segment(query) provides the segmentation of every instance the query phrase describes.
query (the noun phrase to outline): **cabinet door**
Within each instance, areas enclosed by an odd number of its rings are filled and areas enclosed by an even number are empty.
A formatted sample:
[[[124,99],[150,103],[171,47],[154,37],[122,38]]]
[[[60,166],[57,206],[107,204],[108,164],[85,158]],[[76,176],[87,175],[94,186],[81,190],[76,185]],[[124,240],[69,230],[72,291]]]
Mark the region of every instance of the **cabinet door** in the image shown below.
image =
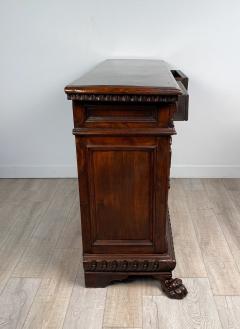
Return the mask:
[[[77,147],[79,174],[79,181],[82,219],[84,252],[99,253],[152,253],[165,251],[165,227],[167,196],[167,192],[169,145],[168,137],[150,138],[142,137],[134,138],[110,137],[95,137],[89,138],[77,137]]]

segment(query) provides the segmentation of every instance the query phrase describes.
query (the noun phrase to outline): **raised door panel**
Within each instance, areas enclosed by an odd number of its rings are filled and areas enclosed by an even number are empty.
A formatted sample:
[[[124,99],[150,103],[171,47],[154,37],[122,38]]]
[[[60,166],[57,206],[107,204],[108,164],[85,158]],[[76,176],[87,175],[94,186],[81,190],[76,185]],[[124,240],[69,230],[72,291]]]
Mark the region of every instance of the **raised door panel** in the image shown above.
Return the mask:
[[[124,146],[112,147],[91,147],[88,149],[90,153],[90,163],[91,167],[90,171],[91,181],[92,219],[95,246],[104,244],[111,245],[130,245],[137,244],[149,246],[153,246],[152,231],[152,221],[150,220],[153,216],[153,199],[152,194],[154,179],[154,147],[128,147]]]
[[[91,241],[91,248],[90,252],[97,253],[129,253],[133,252],[146,253],[150,253],[159,252],[163,245],[165,228],[165,199],[163,189],[165,188],[166,178],[164,172],[164,159],[165,153],[160,140],[156,138],[145,139],[139,138],[130,138],[126,139],[122,138],[92,138],[85,140],[86,169],[85,174],[88,178],[88,198],[89,216],[82,218],[83,222],[90,219],[90,230],[91,234],[87,236]]]

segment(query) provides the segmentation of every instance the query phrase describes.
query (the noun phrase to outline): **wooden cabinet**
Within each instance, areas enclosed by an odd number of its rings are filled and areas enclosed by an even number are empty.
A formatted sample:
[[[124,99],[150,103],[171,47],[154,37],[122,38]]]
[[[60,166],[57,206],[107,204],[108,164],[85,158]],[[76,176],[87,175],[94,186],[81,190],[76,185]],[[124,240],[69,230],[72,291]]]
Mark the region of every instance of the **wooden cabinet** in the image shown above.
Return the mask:
[[[65,88],[68,98],[73,101],[74,134],[76,138],[76,143],[83,242],[83,258],[86,287],[102,287],[115,280],[121,280],[133,275],[151,276],[160,280],[163,289],[171,298],[183,298],[187,292],[180,279],[173,279],[171,273],[176,264],[173,247],[167,201],[168,197],[170,164],[171,160],[171,135],[175,134],[173,119],[186,120],[188,111],[187,78],[179,71],[170,71],[164,62],[148,60],[107,60],[79,79]]]

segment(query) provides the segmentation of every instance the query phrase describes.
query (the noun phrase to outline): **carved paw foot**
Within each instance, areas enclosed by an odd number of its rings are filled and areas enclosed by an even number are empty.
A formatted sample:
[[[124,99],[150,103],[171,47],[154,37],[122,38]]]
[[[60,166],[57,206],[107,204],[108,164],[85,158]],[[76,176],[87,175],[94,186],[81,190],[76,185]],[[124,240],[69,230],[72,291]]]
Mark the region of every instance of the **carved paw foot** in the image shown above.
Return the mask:
[[[167,280],[161,281],[161,285],[163,290],[169,298],[178,299],[183,299],[187,294],[188,293],[187,290],[183,284],[181,279],[176,278],[174,279],[173,280],[172,278]]]

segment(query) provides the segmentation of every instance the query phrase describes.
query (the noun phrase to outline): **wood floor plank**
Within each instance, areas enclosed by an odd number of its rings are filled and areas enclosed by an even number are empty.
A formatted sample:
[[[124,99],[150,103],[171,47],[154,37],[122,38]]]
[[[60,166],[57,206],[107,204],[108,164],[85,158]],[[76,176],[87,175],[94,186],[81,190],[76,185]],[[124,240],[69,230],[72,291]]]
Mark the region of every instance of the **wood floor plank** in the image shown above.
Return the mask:
[[[236,190],[236,186],[232,187],[231,183],[231,190],[227,184],[228,188],[225,187],[226,183],[226,180],[221,180],[219,184],[212,184],[209,181],[206,185],[208,192],[211,188],[212,193],[216,194],[218,199],[221,204],[221,208],[214,205],[214,211],[215,213],[231,252],[236,263],[239,271],[240,271],[240,191]],[[237,207],[239,202],[239,208]]]
[[[33,233],[32,237],[47,241],[53,241],[57,240],[62,229],[64,224],[66,223],[66,220],[72,206],[76,197],[77,191],[77,181],[74,179],[62,179],[58,186],[58,190],[53,199],[48,209],[46,215],[42,219],[40,224]],[[61,228],[58,230],[59,225]]]
[[[22,194],[22,199],[18,200],[22,202],[29,201],[36,201],[34,202],[41,201],[49,201],[54,195],[56,191],[56,190],[61,183],[61,180],[57,179],[31,179],[29,183],[29,186],[25,186],[24,192],[26,193]]]
[[[18,238],[20,243],[26,243],[30,238],[33,232],[39,224],[42,216],[45,212],[48,206],[48,202],[26,202],[21,205],[16,204],[8,203],[8,205],[13,211],[7,214],[6,218],[3,218],[3,222],[5,220],[11,224],[5,226],[2,232],[4,233],[5,237],[0,244],[0,248],[3,247],[9,235],[13,235]]]
[[[238,213],[240,213],[240,191],[235,191],[227,190],[227,192]]]
[[[11,223],[10,227],[5,226],[4,230],[1,234],[0,247],[0,292],[4,287],[4,286],[11,275],[16,265],[19,261],[26,250],[30,237],[34,229],[40,221],[42,215],[46,209],[47,205],[46,202],[30,202],[29,204],[17,205],[13,205],[13,212],[9,212],[9,219]],[[14,220],[10,220],[14,217]]]
[[[220,213],[216,215],[218,221],[222,229],[225,238],[230,249],[236,264],[238,268],[238,271],[240,271],[240,214],[233,209],[226,209]]]
[[[0,249],[0,293],[1,293],[6,284],[10,277],[14,268],[24,252],[26,248],[26,245],[21,243],[21,241],[18,236],[16,236],[8,234],[8,235],[3,238],[4,242]]]
[[[42,197],[37,200],[30,200],[31,192],[27,191],[26,194],[28,195],[28,199],[23,202],[17,201],[9,201],[5,202],[0,205],[0,231],[6,239],[8,233],[13,234],[20,237],[22,242],[25,238],[29,238],[35,227],[39,224],[40,218],[47,208],[51,199],[49,197],[47,201]],[[3,245],[5,240],[1,239],[0,247]],[[45,189],[44,192],[40,187],[38,189],[45,193]],[[47,187],[48,186],[53,184],[48,183]],[[55,190],[56,188],[56,182],[55,184]],[[55,196],[52,194],[52,198]]]
[[[177,185],[178,183],[182,192],[182,197],[184,197],[187,203],[188,210],[191,212],[193,210],[200,209],[204,210],[205,209],[212,209],[212,207],[207,196],[206,197],[206,193],[204,185],[204,180],[206,179],[198,179],[196,184],[196,179],[182,179],[180,180],[176,179]]]
[[[108,327],[142,327],[142,296],[141,285],[142,283],[138,281],[123,283],[117,283],[112,285],[108,287],[107,292],[106,304],[105,309],[104,315],[103,326]]]
[[[232,194],[238,193],[240,199],[240,191],[237,190],[238,186],[234,185],[233,187],[233,181],[231,184],[226,184],[227,181],[222,179],[211,180],[207,179],[209,180],[204,180],[204,185],[209,202],[212,206],[212,207],[222,231],[224,237],[227,243],[234,260],[237,266],[239,273],[240,271],[240,211],[234,202],[234,198],[232,198]],[[240,278],[237,283],[240,284]],[[229,186],[226,189],[226,185]]]
[[[10,199],[9,201],[21,203],[26,202],[31,202],[29,201],[36,202],[45,201],[49,201],[52,197],[56,190],[56,189],[61,182],[61,180],[57,179],[20,179],[18,182],[18,187],[15,192],[11,194]]]
[[[229,178],[225,179],[222,179],[222,182],[225,188],[229,191],[240,191],[240,179],[238,178]]]
[[[195,232],[187,202],[183,192],[182,191],[182,180],[172,180],[169,201],[170,214],[172,226],[177,265],[173,275],[183,277],[206,277],[207,275],[200,248],[198,244]]]
[[[4,204],[6,202],[12,201],[18,197],[21,192],[24,182],[24,180],[20,179],[0,179],[0,204]]]
[[[48,208],[42,217],[41,221],[32,234],[26,249],[24,253],[13,271],[13,275],[17,277],[42,277],[42,276],[51,256],[53,248],[54,248],[66,222],[70,211],[77,193],[76,182],[75,180],[66,180],[62,179],[58,185],[58,189],[53,199]]]
[[[203,262],[201,252],[197,246],[193,250],[193,246],[192,242],[187,240],[185,241],[181,239],[176,239],[174,247],[175,249],[175,255],[177,262],[176,268],[175,268],[173,273],[175,277],[189,278],[200,277],[207,277],[205,266]]]
[[[21,241],[26,240],[33,231],[35,227],[39,224],[40,218],[46,210],[48,206],[49,202],[46,201],[42,202],[33,202],[29,201],[22,204],[13,202],[6,202],[4,205],[0,206],[0,234],[1,238],[0,243],[0,249],[4,244],[7,238],[8,234],[13,234],[20,237]]]
[[[215,208],[219,209],[221,202],[215,195],[212,196],[208,195],[206,190],[189,191],[185,189],[184,191],[191,214],[191,218],[193,222],[198,242],[202,253],[205,266],[210,282],[212,288],[215,295],[240,295],[240,285],[235,283],[240,281],[240,274],[229,247],[218,221],[215,212]]]
[[[198,239],[201,248],[212,289],[215,295],[240,295],[240,274],[228,245],[219,226],[218,222],[215,215],[212,210],[208,211],[204,210],[202,211],[198,211],[197,214],[192,217],[195,222]]]
[[[0,327],[2,328],[21,329],[23,325],[36,293],[39,287],[41,281],[40,279],[24,278],[11,278],[8,282],[0,297]]]
[[[79,265],[79,251],[75,249],[56,249],[48,265],[40,286],[29,312],[24,325],[23,329],[44,329],[58,329],[62,328],[67,309],[78,269]]]
[[[240,296],[215,296],[215,300],[219,314],[222,326],[223,329],[239,329],[240,325]]]
[[[79,199],[78,195],[76,195],[76,199],[74,201],[73,207],[72,207],[64,227],[63,230],[60,235],[57,243],[56,248],[71,248],[82,249],[81,228],[80,214],[79,203]]]
[[[1,294],[7,283],[11,275],[11,272],[7,270],[4,271],[3,269],[1,272],[0,270],[0,294]]]
[[[103,317],[105,304],[106,294],[107,288],[99,288],[95,289],[91,288],[85,288],[84,285],[83,274],[83,270],[81,266],[81,270],[78,274],[77,279],[74,286],[69,305],[65,319],[63,329],[75,329],[79,328],[84,329],[102,329]]]
[[[158,329],[162,328],[187,329],[222,329],[218,314],[208,280],[205,278],[198,279],[196,278],[192,279],[188,278],[185,282],[189,292],[187,297],[182,300],[172,300],[164,296],[152,296],[143,297],[143,329]]]
[[[151,278],[141,278],[143,279],[138,279],[136,287],[138,288],[136,289],[141,289],[141,295],[144,296],[159,296],[163,295],[162,289],[160,284],[159,280],[155,280]]]
[[[212,209],[216,212],[224,208],[227,204],[222,202],[222,194],[224,190],[224,185],[222,179],[203,179],[202,182],[203,188],[204,186],[205,197],[203,201],[208,203],[211,208]]]
[[[19,261],[25,251],[30,238],[34,230],[41,221],[41,217],[45,212],[51,199],[48,201],[31,201],[27,200],[23,202],[18,202],[18,199],[12,200],[7,199],[0,207],[0,278],[1,276],[0,285],[0,293],[11,276],[16,265]],[[23,183],[22,180],[17,180],[18,183]],[[26,196],[28,193],[26,190]]]
[[[221,229],[221,228],[218,222],[215,213],[210,209],[208,210],[199,210],[192,212],[192,218],[195,225],[195,229],[198,240],[200,246],[205,259],[214,259],[218,257],[226,261],[233,261],[232,255]]]
[[[15,224],[19,217],[19,212],[21,212],[22,206],[11,202],[1,202],[0,209],[0,219],[1,217],[0,224],[0,234],[2,234],[2,236],[5,236],[13,226]],[[1,244],[2,242],[2,238],[0,242]]]

